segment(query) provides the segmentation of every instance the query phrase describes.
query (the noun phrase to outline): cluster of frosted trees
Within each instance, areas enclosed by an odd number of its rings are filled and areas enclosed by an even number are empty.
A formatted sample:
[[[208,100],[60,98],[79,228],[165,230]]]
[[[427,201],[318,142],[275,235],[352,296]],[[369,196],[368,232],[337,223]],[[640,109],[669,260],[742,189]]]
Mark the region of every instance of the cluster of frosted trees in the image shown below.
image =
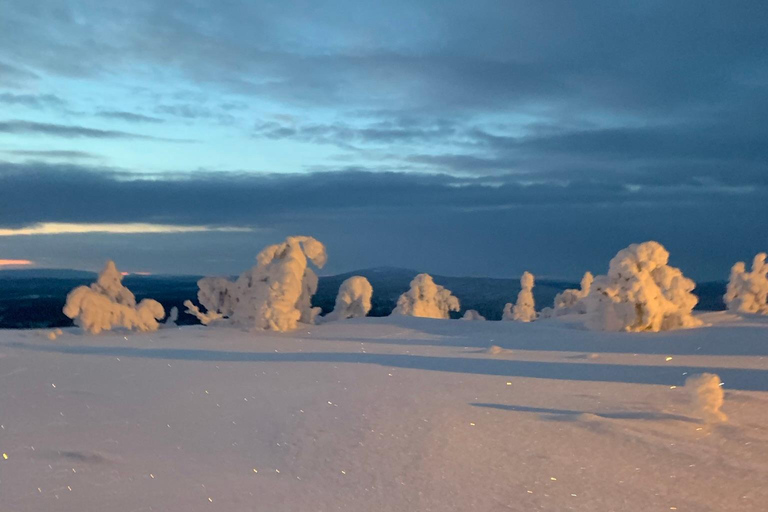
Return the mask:
[[[228,324],[250,329],[289,331],[297,328],[299,323],[311,324],[366,316],[371,308],[372,286],[364,276],[354,276],[341,283],[333,311],[324,317],[319,317],[320,309],[311,307],[311,299],[317,290],[318,277],[309,265],[322,269],[327,259],[326,247],[313,237],[295,236],[265,248],[257,255],[257,264],[233,281],[219,277],[205,277],[198,282],[198,305],[186,300],[187,312],[206,325]],[[585,325],[594,330],[627,331],[659,331],[700,326],[702,322],[691,314],[698,300],[692,292],[696,283],[684,276],[680,269],[668,265],[669,254],[660,243],[649,241],[624,248],[611,260],[606,274],[595,276],[586,272],[578,289],[566,290],[556,296],[553,305],[537,313],[533,296],[534,276],[526,271],[521,277],[521,289],[515,303],[505,304],[502,320],[524,322],[567,315],[585,315]],[[85,330],[96,333],[118,327],[143,331],[156,331],[166,313],[157,301],[145,299],[137,304],[134,295],[122,283],[122,276],[110,260],[94,284],[75,288],[67,297],[64,313]],[[765,253],[756,255],[750,273],[741,261],[732,268],[725,300],[729,310],[741,313],[768,314],[768,265]],[[435,283],[429,274],[419,274],[410,282],[410,289],[399,297],[393,315],[448,319],[451,313],[460,311],[460,301],[446,288]],[[486,319],[475,310],[467,310],[461,320],[481,321]],[[177,314],[174,308],[167,323],[173,325]]]

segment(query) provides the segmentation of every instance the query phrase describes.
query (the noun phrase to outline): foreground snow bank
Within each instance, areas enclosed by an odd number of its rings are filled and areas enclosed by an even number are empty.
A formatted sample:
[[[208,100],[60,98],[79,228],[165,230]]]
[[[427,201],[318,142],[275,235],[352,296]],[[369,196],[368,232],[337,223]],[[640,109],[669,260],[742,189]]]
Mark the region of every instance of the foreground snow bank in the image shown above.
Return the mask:
[[[418,275],[411,281],[409,290],[400,296],[391,315],[398,315],[431,318],[448,319],[450,311],[460,311],[460,301],[445,287],[435,284],[433,279],[429,274],[423,273]]]
[[[0,330],[0,509],[4,512],[162,511],[167,512],[358,512],[615,511],[764,512],[768,497],[768,356],[768,317],[745,320],[729,313],[705,314],[709,328],[643,336],[571,328],[567,317],[532,323],[440,321],[399,316],[332,322],[293,333],[187,326],[154,334],[85,336],[69,328],[54,343],[35,331]],[[716,373],[725,382],[727,424],[701,422],[703,408],[684,385],[687,374]]]
[[[724,298],[728,310],[740,313],[752,313],[768,315],[768,262],[766,262],[767,253],[759,253],[753,258],[752,271],[747,273],[744,262],[737,262],[732,268],[726,294]]]
[[[610,261],[608,274],[595,277],[586,300],[588,317],[587,326],[596,330],[619,331],[659,331],[700,326],[702,322],[691,314],[699,299],[692,292],[696,283],[684,276],[679,269],[668,265],[669,252],[659,242],[649,241],[641,244],[633,244],[622,250]]]
[[[311,299],[317,289],[318,281],[317,275],[307,266],[310,261],[320,269],[327,261],[326,247],[314,238],[305,236],[288,237],[283,243],[267,246],[257,255],[257,265],[244,273],[234,282],[218,277],[206,277],[199,281],[198,301],[207,311],[202,311],[190,301],[185,301],[187,312],[195,316],[204,324],[226,321],[243,327],[279,331],[287,331],[296,329],[298,322],[313,323],[321,308],[311,308]]]
[[[144,299],[137,306],[134,294],[122,284],[122,275],[117,269],[114,261],[108,261],[98,277],[97,282],[90,285],[77,287],[68,294],[63,312],[68,317],[74,320],[74,323],[94,335],[118,327],[143,331],[156,331],[159,326],[158,320],[165,318],[165,311],[160,303],[152,299]]]

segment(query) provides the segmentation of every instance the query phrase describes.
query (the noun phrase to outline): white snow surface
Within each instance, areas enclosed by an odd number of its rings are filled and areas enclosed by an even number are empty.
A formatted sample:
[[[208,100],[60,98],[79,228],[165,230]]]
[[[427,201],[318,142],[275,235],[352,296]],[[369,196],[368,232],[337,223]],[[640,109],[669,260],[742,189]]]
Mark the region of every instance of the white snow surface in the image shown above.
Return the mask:
[[[747,273],[744,262],[737,262],[732,268],[726,294],[724,298],[728,310],[741,313],[751,313],[768,315],[768,265],[766,253],[758,253],[753,260],[751,271]]]
[[[160,330],[153,333],[110,332],[91,337],[72,327],[52,342],[42,330],[0,330],[0,476],[0,510],[14,512],[150,511],[321,511],[624,511],[763,512],[768,494],[768,318],[720,313],[701,315],[708,327],[659,333],[590,332],[583,327],[584,314],[528,323],[439,320],[407,317],[365,318],[301,327],[290,333],[196,326]],[[725,422],[707,423],[685,384],[688,377],[708,372],[723,380]]]

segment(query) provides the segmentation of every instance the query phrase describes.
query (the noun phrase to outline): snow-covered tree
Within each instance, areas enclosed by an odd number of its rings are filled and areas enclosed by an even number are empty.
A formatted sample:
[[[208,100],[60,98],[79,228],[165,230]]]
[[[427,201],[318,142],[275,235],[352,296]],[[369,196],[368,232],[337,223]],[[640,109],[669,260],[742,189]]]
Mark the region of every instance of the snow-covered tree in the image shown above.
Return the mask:
[[[539,315],[543,318],[555,317],[570,314],[586,314],[586,302],[584,299],[588,296],[594,277],[590,272],[586,272],[582,278],[580,285],[580,289],[567,289],[555,296],[553,308],[544,308]]]
[[[724,298],[728,310],[741,313],[751,313],[768,315],[768,262],[766,262],[766,253],[759,253],[754,258],[751,272],[747,272],[745,262],[737,262],[732,268],[726,294]]]
[[[190,301],[185,301],[187,312],[195,316],[205,325],[219,320],[250,328],[287,331],[297,328],[298,322],[313,323],[321,308],[311,308],[311,299],[317,289],[318,281],[317,275],[308,266],[308,260],[321,269],[327,259],[325,246],[314,238],[303,236],[287,237],[284,242],[266,247],[257,255],[257,265],[240,275],[235,282],[216,277],[203,278],[199,282],[198,300],[207,311],[202,311]]]
[[[448,319],[450,311],[459,311],[460,307],[459,300],[447,289],[442,286],[435,284],[432,277],[425,273],[417,275],[411,282],[409,290],[400,296],[392,313],[394,315]]]
[[[354,276],[345,280],[340,287],[336,298],[334,310],[323,318],[326,320],[333,321],[359,317],[365,317],[371,309],[371,302],[373,289],[369,281],[364,276]]]
[[[160,303],[152,299],[143,299],[137,306],[134,294],[122,284],[122,275],[117,269],[113,261],[108,261],[98,277],[97,282],[90,285],[77,287],[68,294],[63,312],[68,317],[74,320],[75,324],[89,332],[95,334],[118,327],[143,331],[156,331],[159,326],[158,320],[165,318],[165,311]]]
[[[521,290],[518,295],[517,301],[514,305],[507,303],[504,308],[502,319],[508,321],[530,322],[536,319],[535,303],[532,291],[534,286],[534,277],[532,273],[525,271],[521,278]]]
[[[684,388],[690,393],[691,401],[696,413],[709,423],[726,422],[727,418],[726,414],[721,411],[724,401],[724,393],[721,380],[718,375],[710,373],[703,373],[689,376],[686,380]]]
[[[466,313],[462,316],[461,320],[470,321],[484,321],[487,319],[478,312],[478,310],[470,309],[464,312]]]
[[[692,292],[696,283],[684,276],[679,269],[668,265],[669,252],[655,240],[639,244],[633,244],[619,252],[610,262],[608,274],[595,277],[586,300],[587,312],[587,326],[596,330],[621,331],[659,331],[700,326],[702,322],[691,314],[699,299]]]

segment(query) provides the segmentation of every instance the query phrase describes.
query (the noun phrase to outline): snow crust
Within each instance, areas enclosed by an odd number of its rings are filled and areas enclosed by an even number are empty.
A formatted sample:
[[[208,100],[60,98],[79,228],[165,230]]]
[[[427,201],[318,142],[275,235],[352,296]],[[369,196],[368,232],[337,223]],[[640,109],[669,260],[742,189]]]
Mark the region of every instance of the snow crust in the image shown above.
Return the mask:
[[[588,317],[586,326],[595,330],[618,331],[650,331],[654,332],[702,326],[702,322],[691,314],[699,299],[692,293],[696,283],[685,277],[680,269],[668,265],[669,253],[662,245],[652,240],[639,244],[633,244],[619,252],[610,262],[607,275],[596,276],[585,300]]]
[[[74,324],[95,335],[118,327],[131,330],[146,331],[156,331],[159,327],[158,320],[165,318],[165,311],[160,303],[152,299],[144,299],[137,304],[134,294],[122,284],[122,274],[118,271],[114,262],[109,260],[99,275],[97,281],[89,286],[81,286],[72,290],[67,296],[63,312],[66,316],[74,320]]]
[[[188,313],[194,315],[205,325],[213,323],[229,323],[252,329],[263,329],[283,332],[296,329],[299,322],[313,324],[321,308],[311,308],[311,299],[317,289],[318,277],[308,265],[309,261],[319,268],[323,267],[327,260],[326,247],[313,237],[301,236],[291,236],[281,243],[266,247],[257,255],[257,265],[243,273],[233,282],[221,277],[206,277],[199,281],[198,301],[205,308],[204,312],[190,301],[184,301]]]
[[[410,284],[410,289],[399,297],[392,315],[397,315],[430,318],[448,319],[450,311],[460,311],[459,299],[452,295],[450,291],[443,286],[435,284],[433,279],[428,273],[417,274]]]
[[[371,301],[373,293],[373,289],[369,281],[364,276],[352,276],[344,281],[340,286],[336,299],[333,311],[323,318],[328,321],[334,321],[352,318],[365,317],[371,309]]]
[[[768,262],[766,262],[767,253],[758,253],[754,258],[751,271],[746,271],[745,262],[738,262],[732,267],[726,293],[724,298],[728,311],[768,315]]]

